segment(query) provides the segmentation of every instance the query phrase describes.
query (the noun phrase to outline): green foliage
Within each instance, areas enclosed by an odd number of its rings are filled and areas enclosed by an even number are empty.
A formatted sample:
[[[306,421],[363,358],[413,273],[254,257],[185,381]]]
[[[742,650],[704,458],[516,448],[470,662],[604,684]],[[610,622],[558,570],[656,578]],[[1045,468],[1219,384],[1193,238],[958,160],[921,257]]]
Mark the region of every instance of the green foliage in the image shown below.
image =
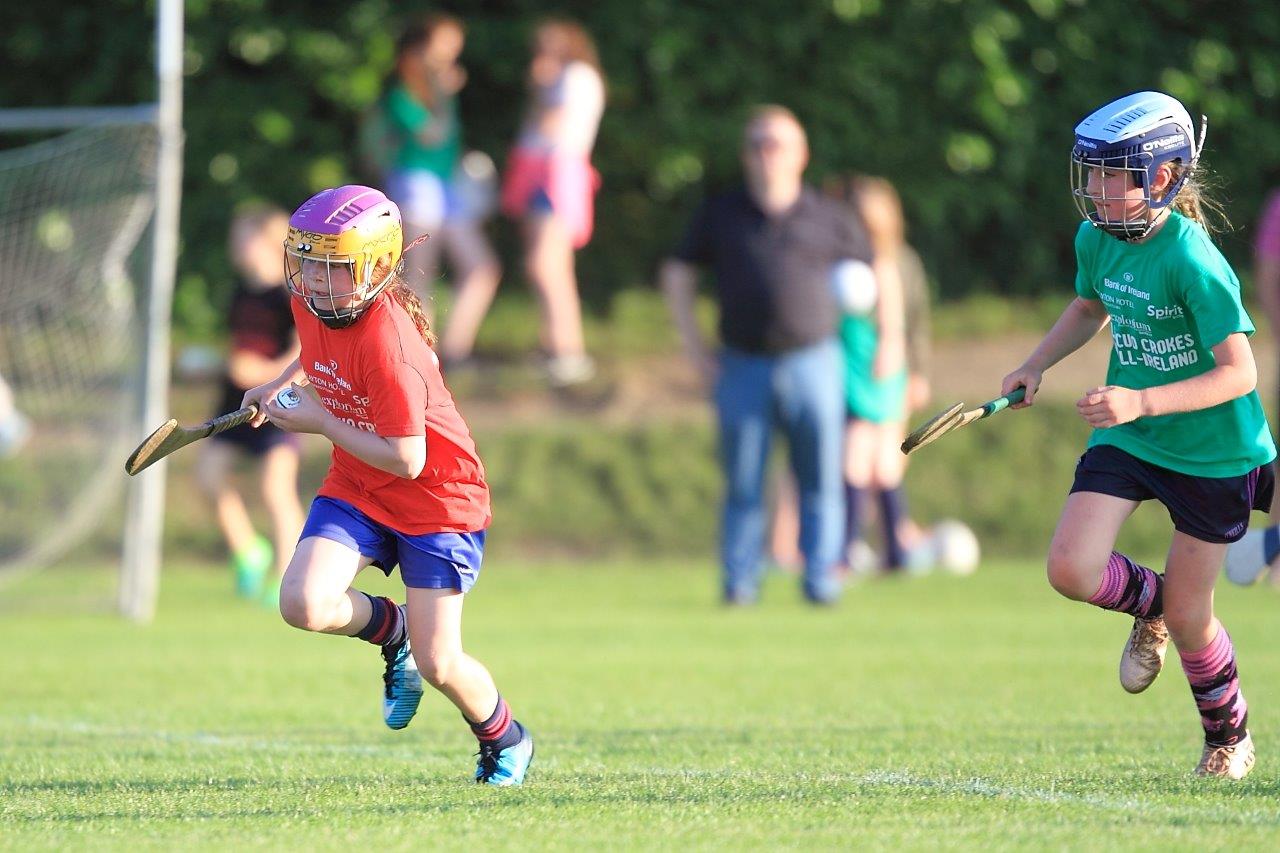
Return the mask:
[[[597,240],[581,257],[583,285],[590,306],[600,311],[612,293],[642,281],[672,244],[702,192],[737,179],[736,148],[745,109],[760,100],[790,104],[808,126],[812,147],[811,179],[850,169],[890,176],[903,192],[914,239],[946,296],[975,292],[1034,294],[1069,283],[1074,211],[1067,197],[1065,160],[1074,123],[1103,101],[1140,88],[1163,88],[1212,119],[1206,160],[1224,179],[1226,207],[1234,221],[1249,226],[1268,187],[1280,182],[1280,123],[1272,121],[1280,91],[1280,6],[1248,0],[1206,13],[1201,3],[1167,2],[1128,19],[1109,4],[1067,0],[902,0],[835,0],[803,4],[602,0],[561,6],[596,34],[609,82],[609,102],[595,158],[604,178]],[[355,141],[360,116],[374,100],[391,65],[394,30],[404,16],[427,8],[427,3],[360,0],[267,3],[262,0],[187,0],[186,160],[179,321],[192,327],[210,324],[230,292],[224,239],[230,210],[241,200],[263,197],[289,207],[323,185],[359,178]],[[27,4],[13,10],[0,40],[7,59],[0,101],[9,106],[138,102],[153,98],[151,20],[127,0],[102,0],[89,5]],[[543,10],[535,3],[458,0],[441,4],[469,21],[468,82],[462,105],[469,143],[501,160],[521,113],[527,33]],[[1247,258],[1245,233],[1225,238],[1227,254],[1240,263]],[[494,226],[510,259],[514,241],[509,228]]]

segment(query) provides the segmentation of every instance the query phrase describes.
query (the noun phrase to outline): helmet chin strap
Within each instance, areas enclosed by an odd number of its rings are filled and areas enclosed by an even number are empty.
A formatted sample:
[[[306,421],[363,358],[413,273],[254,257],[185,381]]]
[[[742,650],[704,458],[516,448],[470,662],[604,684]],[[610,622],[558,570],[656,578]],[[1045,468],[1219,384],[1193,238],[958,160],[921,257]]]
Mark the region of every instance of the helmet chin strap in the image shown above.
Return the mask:
[[[344,329],[354,324],[362,314],[364,310],[354,311],[342,314],[332,311],[322,311],[311,304],[312,312],[329,329]]]
[[[1138,242],[1148,237],[1155,228],[1168,214],[1168,206],[1154,211],[1148,207],[1148,211],[1156,214],[1144,220],[1124,220],[1117,222],[1102,219],[1095,211],[1091,217],[1095,225],[1112,236],[1126,242]]]
[[[320,309],[316,306],[313,298],[307,298],[308,309],[329,329],[343,329],[351,326],[370,308],[385,289],[394,274],[403,267],[403,258],[399,265],[385,276],[381,283],[371,289],[371,293],[361,296],[359,304],[342,312],[334,309],[326,311]]]

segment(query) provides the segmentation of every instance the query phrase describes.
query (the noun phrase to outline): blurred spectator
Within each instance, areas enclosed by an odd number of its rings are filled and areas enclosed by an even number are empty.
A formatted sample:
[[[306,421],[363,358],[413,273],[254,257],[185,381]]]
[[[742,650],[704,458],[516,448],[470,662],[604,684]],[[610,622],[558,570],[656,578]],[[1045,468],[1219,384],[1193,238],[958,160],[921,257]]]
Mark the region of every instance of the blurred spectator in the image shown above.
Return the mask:
[[[873,494],[877,499],[885,550],[884,566],[891,571],[903,568],[906,562],[905,529],[909,523],[901,484],[906,460],[900,450],[907,412],[908,370],[905,358],[905,320],[903,274],[904,223],[898,194],[886,180],[873,178],[852,178],[840,187],[840,193],[860,218],[869,234],[875,258],[874,276],[863,285],[869,293],[843,292],[840,334],[846,361],[848,421],[845,442],[846,554],[856,549],[862,538],[866,499]]]
[[[297,492],[299,453],[298,438],[268,423],[256,430],[244,425],[220,434],[203,443],[196,473],[202,489],[214,503],[218,523],[230,551],[237,594],[247,598],[259,598],[270,607],[278,601],[279,582],[302,528],[303,515]],[[236,214],[230,230],[230,254],[240,278],[231,303],[229,325],[231,348],[217,408],[219,414],[239,409],[245,391],[279,375],[300,353],[283,275],[283,248],[289,216],[278,208],[254,207]],[[272,524],[272,540],[257,534],[241,496],[230,479],[237,454],[247,455],[260,464],[261,495]],[[274,577],[267,578],[274,565]]]
[[[465,43],[465,30],[460,19],[437,13],[405,29],[397,43],[396,71],[378,108],[366,122],[366,157],[385,170],[384,184],[389,196],[398,203],[404,218],[405,233],[411,239],[425,233],[431,237],[405,253],[405,277],[430,313],[433,303],[431,295],[442,249],[447,256],[459,285],[437,349],[446,365],[455,365],[470,358],[479,327],[492,302],[501,276],[501,267],[479,223],[488,211],[478,210],[458,184],[466,179],[461,162],[462,143],[457,94],[466,82],[466,71],[457,63]]]
[[[26,443],[31,431],[30,420],[15,407],[11,390],[4,378],[0,375],[0,458],[16,455]]]
[[[843,364],[836,332],[838,310],[830,279],[835,264],[846,259],[871,262],[870,246],[856,221],[838,204],[804,185],[801,178],[808,161],[807,136],[795,116],[782,106],[759,107],[746,125],[741,155],[746,187],[709,199],[695,215],[678,249],[658,274],[688,354],[713,390],[719,423],[720,455],[726,481],[721,547],[724,601],[730,604],[749,604],[757,598],[765,529],[764,482],[773,429],[779,425],[786,437],[799,492],[801,549],[805,560],[804,593],[812,603],[831,603],[839,593],[834,567],[839,558],[844,526],[840,470],[844,420]],[[697,265],[709,266],[714,275],[722,350],[713,356],[697,325],[694,311]]]
[[[549,20],[536,29],[529,75],[530,103],[515,146],[511,154],[502,193],[502,209],[507,215],[522,220],[526,272],[540,300],[542,319],[541,343],[548,357],[547,370],[553,385],[566,386],[585,381],[594,374],[594,363],[585,351],[574,252],[587,244],[592,234],[594,195],[600,179],[589,161],[605,102],[605,85],[593,40],[579,24],[565,20]]]

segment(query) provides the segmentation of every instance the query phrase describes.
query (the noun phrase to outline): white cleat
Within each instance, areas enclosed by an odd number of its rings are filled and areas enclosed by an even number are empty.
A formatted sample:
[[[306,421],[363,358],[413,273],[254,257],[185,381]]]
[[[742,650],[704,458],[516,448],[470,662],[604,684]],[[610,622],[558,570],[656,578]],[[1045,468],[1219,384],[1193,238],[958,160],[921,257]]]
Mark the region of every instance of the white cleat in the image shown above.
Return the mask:
[[[1133,627],[1120,659],[1119,676],[1122,687],[1131,694],[1143,692],[1151,685],[1162,670],[1169,642],[1169,634],[1162,616],[1151,620],[1135,618]]]
[[[1206,744],[1200,761],[1195,771],[1196,775],[1203,777],[1212,777],[1227,778],[1238,781],[1246,777],[1255,764],[1256,756],[1251,736],[1246,732],[1245,736],[1234,746],[1221,746]]]
[[[1267,569],[1268,565],[1265,554],[1265,538],[1268,530],[1257,530],[1247,532],[1244,537],[1229,546],[1225,561],[1225,574],[1230,581],[1236,584],[1246,586],[1254,584]]]

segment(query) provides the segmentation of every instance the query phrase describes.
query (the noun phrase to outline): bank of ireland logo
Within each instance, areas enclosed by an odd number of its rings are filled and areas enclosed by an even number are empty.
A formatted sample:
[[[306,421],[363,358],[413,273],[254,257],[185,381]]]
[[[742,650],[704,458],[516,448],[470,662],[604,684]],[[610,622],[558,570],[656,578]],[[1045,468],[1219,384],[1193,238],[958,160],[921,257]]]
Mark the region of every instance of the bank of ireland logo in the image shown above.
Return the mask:
[[[1123,280],[1127,283],[1131,283],[1135,280],[1133,274],[1129,272],[1125,272],[1122,276]]]

